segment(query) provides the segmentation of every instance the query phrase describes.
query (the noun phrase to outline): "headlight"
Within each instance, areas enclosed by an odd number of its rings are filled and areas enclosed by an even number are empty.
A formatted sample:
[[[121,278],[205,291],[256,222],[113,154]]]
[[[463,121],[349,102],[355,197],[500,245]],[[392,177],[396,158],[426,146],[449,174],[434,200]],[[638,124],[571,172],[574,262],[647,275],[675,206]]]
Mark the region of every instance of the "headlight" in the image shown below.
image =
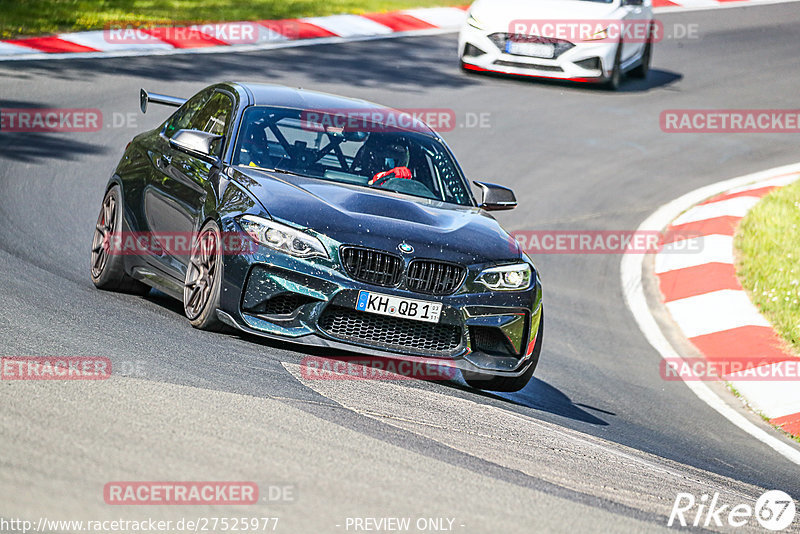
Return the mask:
[[[467,18],[467,24],[477,29],[481,30],[485,29],[482,23],[477,19],[476,19],[474,15],[470,13]]]
[[[530,287],[532,276],[532,270],[528,264],[516,264],[490,268],[482,271],[476,280],[492,290],[511,291],[524,290]]]
[[[597,41],[604,40],[608,39],[609,35],[608,28],[606,28],[592,35],[584,40],[584,42]]]
[[[251,215],[243,215],[237,219],[243,229],[256,241],[272,249],[300,258],[322,257],[329,258],[327,251],[319,239],[309,234],[271,220]]]

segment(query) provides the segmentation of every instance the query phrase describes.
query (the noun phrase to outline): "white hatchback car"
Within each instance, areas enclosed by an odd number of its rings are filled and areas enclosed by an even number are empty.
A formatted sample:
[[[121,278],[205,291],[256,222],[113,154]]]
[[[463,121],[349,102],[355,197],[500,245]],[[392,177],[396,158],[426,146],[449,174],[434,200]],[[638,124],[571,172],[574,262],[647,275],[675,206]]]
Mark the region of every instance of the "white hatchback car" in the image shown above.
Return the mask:
[[[652,0],[477,0],[470,8],[459,38],[459,52],[462,69],[583,82],[604,83],[612,89],[618,88],[625,72],[639,78],[646,78],[651,64],[653,44],[661,35],[660,27],[653,18]]]

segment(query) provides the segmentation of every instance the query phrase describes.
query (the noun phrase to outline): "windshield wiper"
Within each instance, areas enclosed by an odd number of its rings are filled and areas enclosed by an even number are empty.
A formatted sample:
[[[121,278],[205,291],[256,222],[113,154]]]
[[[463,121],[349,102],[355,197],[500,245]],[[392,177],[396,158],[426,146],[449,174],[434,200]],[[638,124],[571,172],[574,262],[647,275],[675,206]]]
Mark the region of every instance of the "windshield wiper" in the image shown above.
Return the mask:
[[[265,169],[269,171],[290,175],[291,175],[303,177],[311,177],[311,176],[293,171],[284,169],[280,169],[276,168],[274,169]]]
[[[303,174],[288,170],[284,169],[272,168],[256,166],[244,166],[247,168],[255,168],[259,170],[262,170],[270,172],[274,172],[284,174],[297,176],[304,177],[310,177],[309,175]]]

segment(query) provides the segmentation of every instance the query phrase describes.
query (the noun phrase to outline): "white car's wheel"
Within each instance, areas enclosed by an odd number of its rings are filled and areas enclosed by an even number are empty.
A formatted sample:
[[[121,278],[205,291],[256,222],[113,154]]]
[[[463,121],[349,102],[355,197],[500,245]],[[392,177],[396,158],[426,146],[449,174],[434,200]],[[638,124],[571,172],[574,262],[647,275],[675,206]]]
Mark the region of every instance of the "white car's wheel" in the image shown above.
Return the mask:
[[[621,64],[622,42],[618,46],[611,74],[606,83],[606,87],[610,90],[617,91],[621,85],[623,74]]]
[[[631,71],[631,76],[640,79],[645,79],[648,75],[650,69],[652,58],[652,49],[653,47],[652,42],[649,38],[644,49],[640,65]]]

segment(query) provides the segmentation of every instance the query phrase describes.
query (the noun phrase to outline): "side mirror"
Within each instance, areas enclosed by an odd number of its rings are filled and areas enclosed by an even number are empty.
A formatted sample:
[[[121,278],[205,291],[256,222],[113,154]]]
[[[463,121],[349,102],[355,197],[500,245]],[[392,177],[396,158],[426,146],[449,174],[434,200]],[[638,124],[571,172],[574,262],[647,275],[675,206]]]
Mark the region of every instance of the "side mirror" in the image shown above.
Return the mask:
[[[487,211],[511,210],[517,206],[517,201],[514,192],[510,189],[496,184],[474,181],[473,183],[481,189],[482,193],[482,201],[479,207]]]
[[[214,152],[213,144],[217,141],[222,139],[222,136],[209,133],[197,130],[184,129],[178,131],[169,141],[171,146],[176,149],[203,160],[209,163],[218,163],[219,159]]]

